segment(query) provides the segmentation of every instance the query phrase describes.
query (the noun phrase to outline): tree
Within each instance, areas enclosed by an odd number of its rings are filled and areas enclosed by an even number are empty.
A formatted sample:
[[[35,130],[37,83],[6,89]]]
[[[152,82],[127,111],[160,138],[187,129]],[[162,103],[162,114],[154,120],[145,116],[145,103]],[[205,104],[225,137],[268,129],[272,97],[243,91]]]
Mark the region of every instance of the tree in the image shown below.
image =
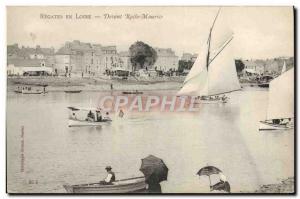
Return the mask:
[[[242,60],[235,60],[236,70],[238,74],[242,72],[245,67],[245,66]]]
[[[148,68],[153,65],[156,62],[157,58],[157,52],[152,47],[145,43],[141,41],[138,41],[136,42],[130,46],[129,50],[130,56],[130,60],[133,67],[133,70]]]
[[[191,60],[187,61],[183,60],[179,60],[179,66],[178,70],[179,72],[183,72],[185,69],[190,70],[192,67],[194,63],[195,62],[189,61]]]

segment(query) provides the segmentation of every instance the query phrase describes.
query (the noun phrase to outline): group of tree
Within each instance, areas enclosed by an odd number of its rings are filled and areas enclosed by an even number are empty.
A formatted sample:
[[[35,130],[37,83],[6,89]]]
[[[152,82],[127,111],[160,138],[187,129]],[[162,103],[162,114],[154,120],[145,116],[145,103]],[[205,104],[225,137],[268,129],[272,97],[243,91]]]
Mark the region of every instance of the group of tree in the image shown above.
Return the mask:
[[[190,61],[183,60],[179,60],[178,67],[178,72],[182,73],[184,70],[190,70],[192,67],[194,63],[193,61],[189,60]]]
[[[154,48],[147,44],[141,41],[138,41],[136,42],[130,46],[129,50],[130,58],[131,63],[133,67],[134,72],[135,71],[139,69],[144,69],[149,68],[152,66],[153,66],[157,59],[157,53]]]
[[[242,60],[239,59],[235,60],[235,62],[236,70],[238,74],[242,72],[245,67],[245,65]]]
[[[134,71],[141,69],[147,69],[154,65],[157,59],[157,53],[154,48],[147,44],[141,41],[138,41],[131,45],[129,49],[130,59]],[[182,73],[185,70],[190,70],[195,62],[191,61],[179,60],[179,63],[178,72]],[[243,61],[238,59],[239,60],[235,60],[235,62],[237,73],[241,73],[245,67]]]

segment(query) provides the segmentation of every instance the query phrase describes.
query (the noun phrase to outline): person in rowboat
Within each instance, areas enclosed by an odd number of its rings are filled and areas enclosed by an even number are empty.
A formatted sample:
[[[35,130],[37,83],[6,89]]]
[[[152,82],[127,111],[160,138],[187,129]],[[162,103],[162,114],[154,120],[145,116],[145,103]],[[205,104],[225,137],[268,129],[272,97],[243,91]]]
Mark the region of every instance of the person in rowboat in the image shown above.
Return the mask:
[[[72,115],[72,119],[78,120],[77,119],[76,114],[73,112]]]
[[[107,174],[106,178],[102,181],[100,181],[100,184],[103,185],[112,185],[115,180],[116,179],[115,174],[116,173],[112,172],[112,167],[110,166],[108,166],[105,168],[107,172]]]
[[[96,111],[96,120],[97,122],[101,122],[102,120],[102,116],[100,111]]]
[[[93,112],[91,111],[90,110],[87,116],[87,119],[85,120],[92,122],[96,121],[95,120],[95,116]]]

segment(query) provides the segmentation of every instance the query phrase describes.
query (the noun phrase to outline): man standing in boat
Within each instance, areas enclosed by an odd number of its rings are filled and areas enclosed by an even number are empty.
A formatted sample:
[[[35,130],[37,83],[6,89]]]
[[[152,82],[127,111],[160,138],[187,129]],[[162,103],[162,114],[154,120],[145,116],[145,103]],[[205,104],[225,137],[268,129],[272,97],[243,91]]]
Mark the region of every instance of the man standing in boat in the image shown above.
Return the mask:
[[[102,181],[100,181],[100,184],[103,185],[112,185],[115,180],[115,174],[116,173],[112,172],[112,167],[110,166],[108,166],[105,168],[107,172],[107,174],[106,178]]]

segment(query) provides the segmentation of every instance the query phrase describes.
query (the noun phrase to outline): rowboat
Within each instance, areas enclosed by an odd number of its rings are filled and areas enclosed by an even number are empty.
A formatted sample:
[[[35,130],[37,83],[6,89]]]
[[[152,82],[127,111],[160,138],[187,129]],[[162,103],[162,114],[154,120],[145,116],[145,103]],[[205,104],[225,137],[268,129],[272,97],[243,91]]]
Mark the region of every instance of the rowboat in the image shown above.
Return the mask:
[[[40,87],[24,86],[19,86],[13,91],[17,93],[28,94],[39,94],[46,93],[45,86],[44,87],[43,89],[40,89]]]
[[[269,75],[266,75],[262,77],[258,80],[258,86],[261,87],[265,88],[269,88],[270,81],[275,78],[273,78],[273,77]]]
[[[68,193],[104,193],[102,194],[111,193],[141,193],[145,192],[146,188],[145,178],[143,177],[134,177],[136,178],[131,178],[114,181],[112,185],[102,185],[98,183],[85,184],[71,185],[67,185],[69,184],[63,185],[63,186],[67,192]]]
[[[234,50],[233,34],[224,41],[223,40],[221,46],[216,46],[212,49],[211,44],[221,43],[222,40],[218,41],[220,37],[217,36],[217,33],[222,33],[222,38],[225,35],[223,30],[213,31],[214,25],[219,14],[219,10],[210,29],[207,41],[204,42],[203,49],[199,51],[199,54],[190,71],[184,81],[182,88],[177,92],[177,96],[195,96],[199,97],[195,100],[195,104],[215,104],[226,103],[229,99],[224,95],[227,93],[233,92],[241,89],[238,78],[236,70],[234,55],[233,48]]]
[[[139,91],[123,91],[122,94],[143,94],[143,92]]]
[[[101,109],[93,108],[85,108],[71,107],[67,107],[69,110],[68,126],[71,127],[90,126],[101,126],[102,124],[109,123],[112,121],[108,113],[104,114],[103,114]]]
[[[90,122],[92,121],[83,120],[79,120],[71,119],[69,118],[68,122],[68,126],[71,127],[89,126],[100,126],[104,124],[104,123],[108,123],[112,121],[111,119],[103,119],[102,121],[96,122],[98,121],[94,121]]]
[[[209,97],[205,97],[204,96],[196,98],[194,104],[222,104],[222,103],[224,104],[228,102],[229,98],[230,97],[225,96],[221,97],[217,96],[211,97],[213,96]]]
[[[270,84],[268,102],[268,106],[266,119],[264,121],[260,121],[259,126],[259,131],[272,130],[286,130],[294,128],[294,68],[284,72],[279,76],[271,81]]]
[[[260,131],[277,130],[286,130],[293,129],[294,127],[294,122],[291,120],[290,122],[281,124],[276,124],[271,121],[260,121],[259,131],[260,129]]]
[[[24,90],[23,89],[22,94],[40,94],[45,93],[43,91],[39,90]]]
[[[83,91],[81,90],[66,90],[63,92],[68,93],[79,93]]]

